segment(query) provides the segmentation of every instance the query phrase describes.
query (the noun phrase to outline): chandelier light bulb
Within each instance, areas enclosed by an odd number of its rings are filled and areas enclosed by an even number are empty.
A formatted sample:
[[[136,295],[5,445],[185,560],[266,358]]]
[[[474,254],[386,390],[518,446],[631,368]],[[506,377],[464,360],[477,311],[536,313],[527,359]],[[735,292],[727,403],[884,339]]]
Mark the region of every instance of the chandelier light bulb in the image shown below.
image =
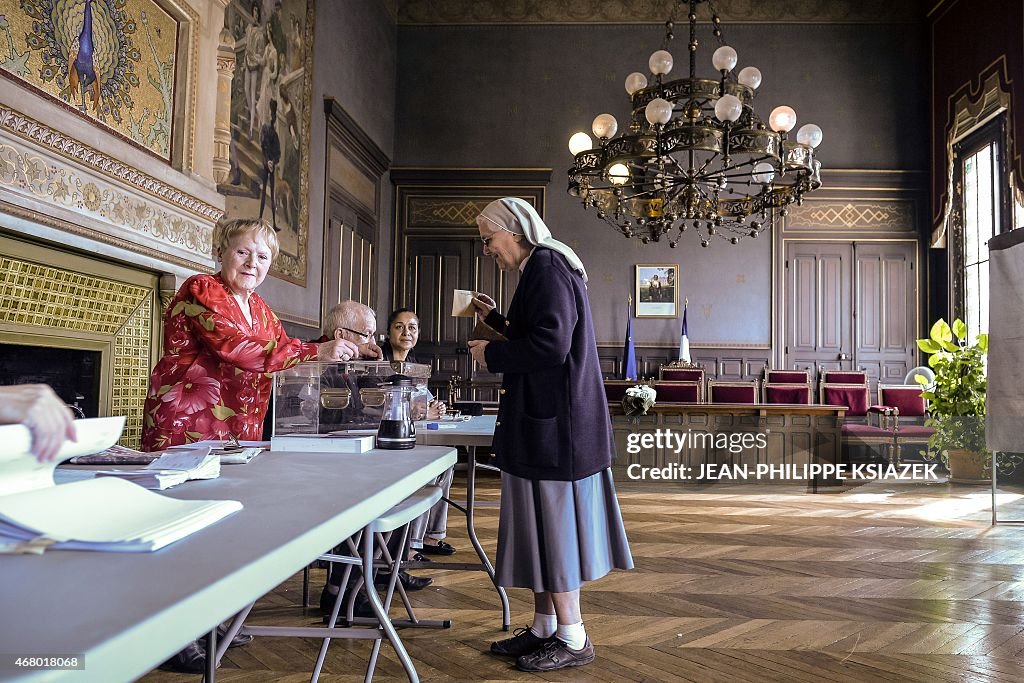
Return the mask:
[[[760,70],[752,66],[747,66],[740,70],[737,78],[739,83],[752,89],[752,90],[756,90],[762,82],[762,75]]]
[[[672,104],[663,98],[656,98],[648,103],[645,109],[645,115],[649,123],[653,125],[666,123],[671,119],[672,111]]]
[[[724,122],[728,121],[733,122],[737,121],[742,113],[743,107],[742,103],[735,95],[727,94],[720,97],[715,105],[715,115],[717,119]]]
[[[769,117],[769,124],[772,130],[779,132],[790,132],[795,125],[797,120],[795,111],[790,106],[782,105],[773,109]]]
[[[764,185],[768,185],[773,181],[775,173],[774,167],[769,162],[761,162],[754,166],[751,176],[754,182]]]
[[[669,73],[673,66],[673,57],[667,50],[659,50],[651,54],[649,61],[649,67],[652,74],[656,75],[664,75]]]
[[[592,130],[595,136],[601,139],[608,139],[614,136],[618,127],[617,120],[611,114],[603,113],[594,118],[592,125]]]
[[[629,171],[628,167],[621,163],[616,163],[608,169],[609,180],[612,184],[619,185],[625,184],[629,179]]]
[[[729,72],[736,66],[738,59],[737,52],[731,46],[724,45],[715,50],[712,56],[712,62],[716,70]]]
[[[583,132],[577,132],[570,137],[569,142],[569,150],[574,156],[584,151],[594,148],[590,136]]]
[[[797,141],[802,144],[815,148],[821,143],[823,135],[821,128],[813,123],[804,124],[798,131],[797,136]]]
[[[646,87],[647,87],[648,83],[647,77],[643,74],[639,72],[633,72],[626,77],[625,82],[625,88],[630,97],[637,91]]]

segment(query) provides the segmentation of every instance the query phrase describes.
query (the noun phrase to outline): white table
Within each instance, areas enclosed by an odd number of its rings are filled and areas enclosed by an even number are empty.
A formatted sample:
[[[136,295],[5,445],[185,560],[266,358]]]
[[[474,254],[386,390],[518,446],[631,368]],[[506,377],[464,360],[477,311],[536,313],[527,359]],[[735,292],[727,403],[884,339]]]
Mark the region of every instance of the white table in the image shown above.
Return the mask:
[[[425,427],[431,422],[417,423],[417,443],[428,445],[465,446],[468,452],[467,475],[467,498],[464,506],[449,500],[450,504],[464,513],[467,519],[467,533],[471,543],[479,558],[481,563],[437,562],[411,562],[406,564],[411,568],[478,570],[487,573],[499,596],[502,608],[502,630],[509,631],[511,621],[510,608],[506,592],[496,581],[494,569],[476,534],[474,520],[475,476],[477,467],[495,468],[485,465],[478,465],[476,459],[476,447],[489,448],[492,442],[496,424],[496,415],[481,415],[462,421],[437,421],[444,429],[430,430]]]
[[[220,479],[189,482],[164,493],[180,499],[235,499],[243,502],[244,510],[155,553],[105,553],[50,551],[41,556],[0,555],[0,584],[3,588],[0,654],[49,655],[84,655],[85,670],[0,671],[0,680],[117,682],[136,679],[297,572],[323,552],[349,536],[456,463],[456,452],[453,448],[421,447],[404,451],[375,451],[353,454],[264,453],[246,465],[224,465]]]

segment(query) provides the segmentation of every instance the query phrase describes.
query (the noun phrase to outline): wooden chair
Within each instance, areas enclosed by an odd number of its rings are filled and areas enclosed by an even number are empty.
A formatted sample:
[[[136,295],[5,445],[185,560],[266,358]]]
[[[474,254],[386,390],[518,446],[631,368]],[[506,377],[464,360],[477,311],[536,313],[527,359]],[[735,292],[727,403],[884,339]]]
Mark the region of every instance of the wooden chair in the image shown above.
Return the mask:
[[[867,384],[823,383],[820,387],[820,403],[827,405],[846,405],[848,409],[841,428],[842,444],[848,446],[857,446],[880,447],[884,457],[891,462],[895,447],[895,430],[891,427],[870,424],[868,416],[874,414],[884,414],[878,406],[869,406],[869,389]]]
[[[643,382],[631,380],[604,380],[604,387],[607,400],[610,404],[617,404],[621,402],[625,394],[627,388],[643,383]]]
[[[890,408],[895,422],[895,451],[894,458],[896,463],[900,462],[902,446],[907,445],[927,446],[934,429],[924,425],[924,419],[927,413],[927,400],[921,395],[923,388],[919,385],[892,385],[878,384],[878,402],[880,406]]]
[[[741,381],[713,380],[708,383],[708,403],[741,404],[756,404],[758,400],[758,390],[759,384],[758,380]]]
[[[762,386],[762,401],[766,404],[808,405],[812,403],[813,390],[810,383],[766,383]]]
[[[694,381],[656,381],[653,386],[657,394],[656,403],[704,403],[702,382]]]

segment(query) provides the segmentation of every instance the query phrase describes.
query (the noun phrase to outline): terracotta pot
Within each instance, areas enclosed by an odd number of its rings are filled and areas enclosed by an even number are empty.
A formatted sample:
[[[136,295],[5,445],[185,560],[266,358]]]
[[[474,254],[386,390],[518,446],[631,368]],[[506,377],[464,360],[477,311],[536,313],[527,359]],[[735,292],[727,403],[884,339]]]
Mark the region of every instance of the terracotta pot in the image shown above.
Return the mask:
[[[947,467],[950,473],[949,481],[953,483],[972,484],[986,484],[991,482],[990,457],[967,450],[959,449],[948,449],[947,454]]]

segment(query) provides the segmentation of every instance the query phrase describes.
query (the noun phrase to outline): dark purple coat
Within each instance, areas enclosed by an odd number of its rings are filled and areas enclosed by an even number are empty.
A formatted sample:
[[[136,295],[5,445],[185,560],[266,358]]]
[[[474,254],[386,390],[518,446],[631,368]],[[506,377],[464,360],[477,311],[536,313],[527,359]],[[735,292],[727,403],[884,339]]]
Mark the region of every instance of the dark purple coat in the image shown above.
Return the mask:
[[[611,466],[614,454],[614,444],[586,288],[580,275],[570,268],[565,258],[554,250],[538,247],[530,256],[509,307],[506,319],[493,310],[485,322],[509,337],[507,342],[491,342],[484,351],[489,371],[503,374],[502,391],[492,449],[502,470],[518,477],[541,480],[580,480]]]

